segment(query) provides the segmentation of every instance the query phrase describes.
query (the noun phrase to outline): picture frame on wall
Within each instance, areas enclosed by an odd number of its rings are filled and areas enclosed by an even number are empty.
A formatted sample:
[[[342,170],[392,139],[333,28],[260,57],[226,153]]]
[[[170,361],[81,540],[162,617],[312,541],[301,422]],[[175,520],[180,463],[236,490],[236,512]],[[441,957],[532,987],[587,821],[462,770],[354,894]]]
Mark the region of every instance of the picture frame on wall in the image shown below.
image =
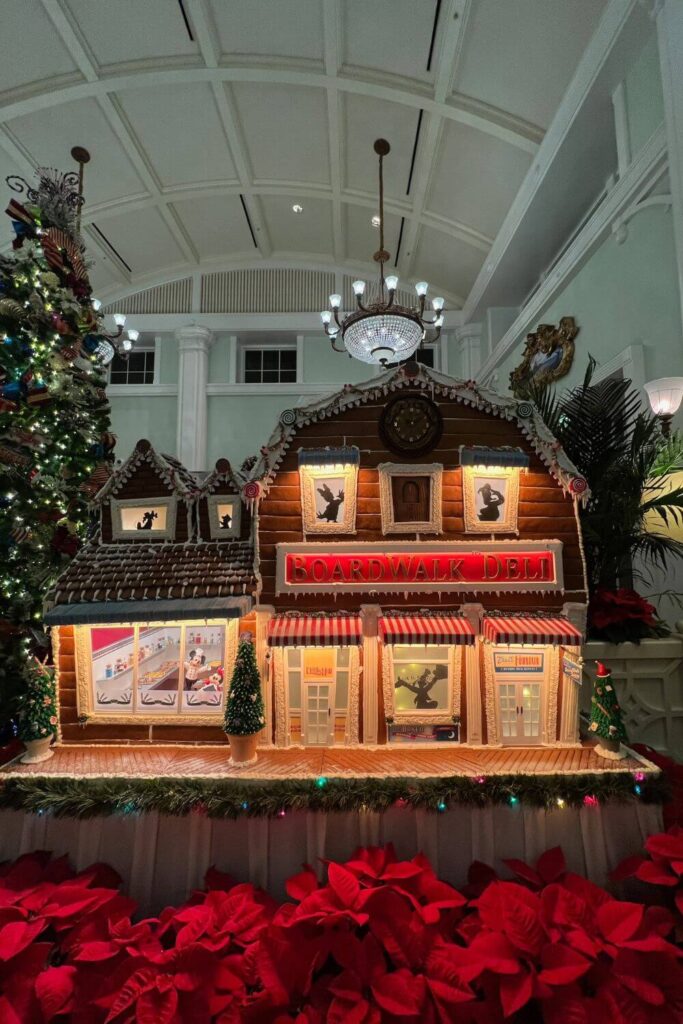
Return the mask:
[[[351,465],[325,466],[303,465],[299,468],[303,530],[304,534],[356,534],[357,466]]]
[[[518,533],[519,475],[519,469],[514,467],[487,467],[463,466],[463,499],[465,531],[469,533],[487,534]]]
[[[443,464],[412,464],[382,463],[378,467],[380,490],[380,508],[383,534],[427,533],[437,534],[442,532],[442,484]]]

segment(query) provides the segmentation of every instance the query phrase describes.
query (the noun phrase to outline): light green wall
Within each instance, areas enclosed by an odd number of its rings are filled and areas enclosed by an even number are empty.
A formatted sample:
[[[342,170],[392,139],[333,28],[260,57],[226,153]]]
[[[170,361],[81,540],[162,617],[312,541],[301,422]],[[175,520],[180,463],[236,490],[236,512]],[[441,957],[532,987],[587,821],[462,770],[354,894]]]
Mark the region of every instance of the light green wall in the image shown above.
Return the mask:
[[[629,346],[639,344],[643,346],[646,379],[683,373],[683,346],[671,212],[661,207],[651,207],[637,214],[629,222],[627,239],[620,246],[611,234],[559,295],[536,318],[538,323],[558,323],[562,316],[573,316],[581,330],[576,339],[575,361],[569,374],[557,384],[561,389],[582,379],[590,352],[601,364],[608,362]],[[507,389],[509,372],[520,361],[524,338],[498,367],[499,389]]]
[[[176,412],[177,400],[175,396],[152,396],[146,394],[141,398],[134,396],[110,396],[112,429],[117,437],[115,452],[117,459],[124,459],[129,455],[139,438],[147,438],[158,451],[169,454],[174,454],[176,449]]]
[[[209,396],[208,401],[208,424],[207,465],[212,467],[220,456],[228,458],[237,468],[246,456],[258,453],[261,446],[267,441],[275,427],[281,410],[296,405],[298,396],[291,394],[272,395],[262,397],[258,395],[234,396]]]
[[[217,334],[209,354],[209,376],[208,378],[210,383],[223,383],[228,382],[229,378],[230,354],[231,343],[229,334]]]
[[[635,157],[664,118],[663,96],[656,34],[653,30],[625,79],[626,106],[632,157]]]
[[[163,384],[176,384],[178,379],[178,369],[179,357],[177,341],[173,335],[163,335],[159,347],[156,349],[159,353],[159,366],[158,383]]]
[[[304,355],[303,360],[304,382],[311,383],[331,382],[331,390],[339,387],[344,383],[356,383],[364,380],[372,375],[372,368],[366,364],[350,358],[345,354],[335,352],[332,348],[330,342],[322,333],[318,335],[304,337]]]

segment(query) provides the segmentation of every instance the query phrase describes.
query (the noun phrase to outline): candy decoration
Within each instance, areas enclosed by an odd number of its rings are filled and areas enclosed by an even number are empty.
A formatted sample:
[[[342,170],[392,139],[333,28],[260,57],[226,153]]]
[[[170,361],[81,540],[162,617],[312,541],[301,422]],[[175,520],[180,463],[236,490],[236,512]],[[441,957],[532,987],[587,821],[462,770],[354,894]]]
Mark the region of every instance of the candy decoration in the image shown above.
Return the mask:
[[[296,413],[294,409],[285,409],[280,416],[280,421],[283,426],[288,426],[293,425],[296,421]]]
[[[572,478],[569,484],[569,488],[570,492],[576,495],[584,494],[587,491],[588,487],[587,481],[582,477],[577,476]]]
[[[517,414],[519,418],[526,419],[530,418],[533,414],[534,409],[533,405],[529,402],[523,402],[518,402],[517,409]]]
[[[261,484],[257,481],[248,481],[243,487],[242,493],[246,501],[257,501],[261,494]]]

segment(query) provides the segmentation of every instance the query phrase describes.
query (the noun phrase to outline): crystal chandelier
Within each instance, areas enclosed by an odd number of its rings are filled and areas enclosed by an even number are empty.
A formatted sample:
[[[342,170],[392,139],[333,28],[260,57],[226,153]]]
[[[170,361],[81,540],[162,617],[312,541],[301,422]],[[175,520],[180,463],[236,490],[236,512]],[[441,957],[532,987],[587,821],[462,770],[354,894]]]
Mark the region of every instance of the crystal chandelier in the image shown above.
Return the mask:
[[[373,145],[379,159],[379,220],[380,246],[373,258],[379,266],[379,278],[376,296],[366,305],[362,304],[367,282],[355,280],[352,285],[358,307],[340,318],[342,296],[335,294],[329,296],[331,309],[320,312],[322,323],[335,351],[344,352],[364,362],[384,366],[388,363],[408,359],[423,344],[429,332],[433,332],[430,341],[438,340],[443,322],[444,298],[435,296],[431,301],[433,312],[425,316],[425,305],[429,284],[423,280],[414,286],[418,298],[417,305],[408,307],[395,302],[398,280],[396,275],[384,276],[384,265],[391,257],[384,247],[384,206],[383,159],[390,151],[390,144],[384,139],[377,139]],[[338,348],[335,341],[340,332],[345,348]]]

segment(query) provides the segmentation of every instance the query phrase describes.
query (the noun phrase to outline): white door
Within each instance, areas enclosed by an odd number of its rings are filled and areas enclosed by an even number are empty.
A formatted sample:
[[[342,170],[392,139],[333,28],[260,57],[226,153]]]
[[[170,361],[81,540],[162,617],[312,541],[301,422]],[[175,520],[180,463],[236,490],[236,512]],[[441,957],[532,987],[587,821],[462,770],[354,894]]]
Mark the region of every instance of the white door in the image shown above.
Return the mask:
[[[516,681],[499,684],[498,695],[501,740],[505,744],[533,745],[540,742],[541,724],[541,683]]]
[[[333,703],[333,686],[328,682],[307,682],[304,688],[304,740],[307,745],[327,745],[332,743],[333,733],[332,727],[333,723],[332,711]]]

